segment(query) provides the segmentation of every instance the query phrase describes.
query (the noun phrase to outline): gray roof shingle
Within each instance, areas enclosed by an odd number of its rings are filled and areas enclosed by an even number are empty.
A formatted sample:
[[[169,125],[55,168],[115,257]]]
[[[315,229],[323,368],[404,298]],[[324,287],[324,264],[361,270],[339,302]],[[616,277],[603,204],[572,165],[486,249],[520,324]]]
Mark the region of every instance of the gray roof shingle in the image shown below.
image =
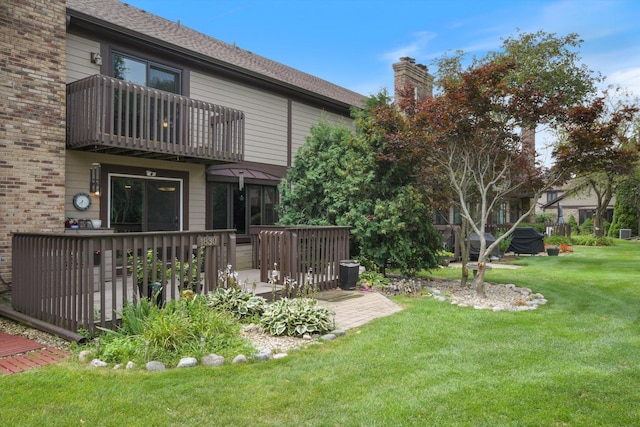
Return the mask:
[[[292,87],[349,105],[362,106],[365,96],[316,77],[250,52],[193,30],[180,24],[152,14],[117,0],[67,0],[67,9],[71,12],[75,11],[112,26],[120,27],[129,32],[133,32],[191,52],[196,55],[205,57],[214,62],[221,62],[233,67],[241,69],[254,75],[259,75],[283,85]]]

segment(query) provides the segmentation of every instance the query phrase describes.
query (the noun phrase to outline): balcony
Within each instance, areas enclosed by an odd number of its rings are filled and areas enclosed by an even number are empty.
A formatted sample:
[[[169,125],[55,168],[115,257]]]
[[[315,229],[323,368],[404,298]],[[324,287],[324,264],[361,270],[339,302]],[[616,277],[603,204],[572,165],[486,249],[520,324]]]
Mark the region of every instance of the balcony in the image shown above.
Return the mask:
[[[206,164],[243,161],[244,155],[244,113],[238,110],[209,103],[101,75],[94,75],[67,85],[67,148],[81,150],[154,159],[190,162]]]

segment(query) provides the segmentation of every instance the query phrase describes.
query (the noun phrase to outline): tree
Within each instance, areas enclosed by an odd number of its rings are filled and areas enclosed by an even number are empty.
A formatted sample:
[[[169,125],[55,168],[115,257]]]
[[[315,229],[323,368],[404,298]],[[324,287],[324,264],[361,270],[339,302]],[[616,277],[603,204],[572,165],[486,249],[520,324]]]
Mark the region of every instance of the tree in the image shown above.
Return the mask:
[[[512,86],[506,84],[505,77],[515,68],[513,63],[502,61],[487,63],[465,71],[456,79],[443,82],[443,93],[423,103],[413,123],[424,132],[423,149],[432,156],[441,171],[445,173],[456,196],[462,217],[479,238],[478,272],[475,282],[476,293],[484,297],[484,267],[491,253],[532,210],[533,206],[521,216],[511,228],[488,245],[484,234],[491,212],[501,201],[520,192],[532,193],[536,200],[546,187],[542,170],[530,163],[530,156],[522,151],[520,138],[517,131],[523,122],[517,115],[522,113],[526,98]]]
[[[408,153],[426,161],[423,166],[429,172],[443,173],[448,180],[465,223],[479,236],[480,249],[475,286],[478,294],[484,297],[484,280],[485,264],[494,248],[511,235],[516,226],[531,213],[538,198],[547,188],[561,179],[563,170],[559,168],[549,172],[535,163],[533,153],[522,148],[521,130],[534,128],[539,124],[556,125],[564,120],[566,108],[582,99],[594,85],[588,69],[576,64],[577,57],[570,48],[580,45],[576,36],[560,38],[541,32],[506,40],[502,52],[491,54],[481,60],[475,60],[465,70],[461,64],[462,54],[440,59],[438,63],[441,72],[437,81],[441,91],[433,98],[421,101],[409,101],[399,106],[406,117],[406,125],[392,138],[401,153]],[[508,197],[531,195],[531,208],[522,213],[507,231],[489,245],[485,238],[485,229],[492,210]],[[412,151],[406,146],[415,146]]]
[[[345,126],[336,126],[323,121],[312,127],[310,136],[297,155],[292,168],[288,171],[286,182],[281,185],[280,224],[350,225],[355,248],[362,260],[372,262],[383,274],[387,267],[398,268],[403,274],[412,275],[419,269],[435,267],[438,263],[437,252],[441,247],[441,236],[433,227],[431,221],[432,211],[426,199],[411,183],[406,166],[390,160],[384,137],[375,129],[371,127],[371,110],[389,105],[387,93],[381,93],[369,100],[364,111],[353,111],[357,130],[356,136]]]
[[[639,231],[640,211],[640,180],[637,171],[633,176],[619,184],[616,193],[616,200],[614,206],[613,220],[609,228],[608,235],[611,237],[619,237],[619,229],[630,229],[632,234],[637,236]]]
[[[640,145],[630,137],[631,124],[639,110],[636,104],[620,101],[612,105],[605,103],[609,93],[605,92],[602,96],[595,98],[590,104],[573,107],[568,111],[568,119],[564,126],[566,139],[555,147],[553,152],[557,167],[570,171],[596,194],[597,202],[593,229],[596,236],[602,236],[604,231],[603,220],[607,208],[620,181],[631,174],[638,160]]]

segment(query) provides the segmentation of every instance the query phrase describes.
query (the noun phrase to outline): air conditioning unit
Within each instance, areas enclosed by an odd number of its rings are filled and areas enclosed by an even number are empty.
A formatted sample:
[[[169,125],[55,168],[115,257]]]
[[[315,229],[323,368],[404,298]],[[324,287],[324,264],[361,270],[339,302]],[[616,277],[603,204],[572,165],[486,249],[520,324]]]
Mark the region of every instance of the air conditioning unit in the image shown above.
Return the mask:
[[[619,238],[629,240],[631,237],[631,229],[620,229],[619,232]]]

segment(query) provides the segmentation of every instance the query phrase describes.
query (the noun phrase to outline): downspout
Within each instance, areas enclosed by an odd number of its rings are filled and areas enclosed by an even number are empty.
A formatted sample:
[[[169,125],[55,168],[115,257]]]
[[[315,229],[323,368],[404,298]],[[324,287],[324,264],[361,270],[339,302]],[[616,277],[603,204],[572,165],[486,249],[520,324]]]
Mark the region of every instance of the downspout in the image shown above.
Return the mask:
[[[79,334],[26,315],[16,311],[6,303],[0,301],[0,315],[14,321],[56,336],[71,342],[82,343],[86,342],[86,338]]]

